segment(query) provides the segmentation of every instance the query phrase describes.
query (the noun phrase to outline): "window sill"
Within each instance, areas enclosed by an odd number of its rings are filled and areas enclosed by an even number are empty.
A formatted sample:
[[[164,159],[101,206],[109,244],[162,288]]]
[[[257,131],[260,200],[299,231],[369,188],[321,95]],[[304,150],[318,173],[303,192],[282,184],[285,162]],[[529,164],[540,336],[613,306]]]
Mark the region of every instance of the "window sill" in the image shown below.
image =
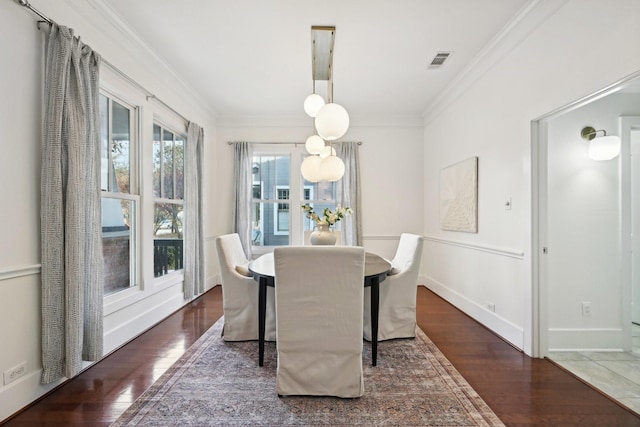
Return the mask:
[[[115,294],[104,297],[103,314],[105,317],[147,298],[170,287],[183,283],[184,279],[184,274],[183,270],[179,270],[154,279],[146,289],[141,289],[137,286],[115,293]]]

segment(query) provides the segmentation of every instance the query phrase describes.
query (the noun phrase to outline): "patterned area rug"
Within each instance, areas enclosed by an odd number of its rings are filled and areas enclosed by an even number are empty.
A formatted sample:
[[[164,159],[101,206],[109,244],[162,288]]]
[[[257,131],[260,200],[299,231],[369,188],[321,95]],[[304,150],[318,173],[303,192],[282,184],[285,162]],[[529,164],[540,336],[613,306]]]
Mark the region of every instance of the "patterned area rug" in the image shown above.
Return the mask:
[[[258,342],[224,342],[221,337],[223,322],[221,318],[155,383],[115,422],[112,426],[315,426],[323,425],[340,426],[503,426],[498,418],[424,333],[418,327],[416,339],[405,339],[380,342],[378,348],[378,366],[371,367],[371,343],[364,342],[364,396],[356,399],[344,399],[329,397],[278,397],[275,391],[276,363],[275,343],[266,343],[264,367],[257,366]]]

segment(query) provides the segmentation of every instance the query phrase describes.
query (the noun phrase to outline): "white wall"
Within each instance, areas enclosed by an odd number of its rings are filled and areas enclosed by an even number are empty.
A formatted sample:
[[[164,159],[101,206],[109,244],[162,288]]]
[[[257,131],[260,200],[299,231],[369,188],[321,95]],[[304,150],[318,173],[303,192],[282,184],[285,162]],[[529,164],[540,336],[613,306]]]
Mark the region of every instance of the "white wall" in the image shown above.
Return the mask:
[[[3,133],[3,154],[0,158],[0,187],[2,238],[0,251],[0,373],[27,361],[27,373],[9,385],[0,384],[0,420],[6,418],[56,385],[40,386],[40,234],[39,207],[41,100],[43,65],[43,34],[36,29],[37,16],[12,1],[2,1],[0,5],[0,53],[4,59],[0,68],[0,88],[4,101],[0,105],[0,127]],[[155,55],[141,48],[134,35],[118,28],[118,18],[99,8],[98,3],[58,0],[54,2],[40,2],[37,9],[61,24],[74,28],[77,35],[110,62],[185,116],[203,126],[205,130],[205,169],[207,173],[205,188],[205,234],[209,236],[218,211],[212,209],[215,168],[214,162],[215,119],[194,93],[159,63]],[[132,299],[120,301],[105,308],[105,348],[110,350],[157,322],[184,304],[181,277],[174,277],[174,281],[158,283],[149,276],[148,261],[145,270],[145,290]],[[171,114],[153,101],[147,101],[142,93],[132,93],[125,95],[138,101],[147,122],[156,114],[171,119]],[[207,265],[214,255],[208,238]],[[112,83],[118,79],[104,70],[104,77],[110,74]],[[209,285],[215,284],[215,279],[209,275]]]
[[[362,119],[352,123],[348,132],[341,140],[363,142],[359,149],[361,170],[363,243],[366,249],[387,257],[393,257],[401,232],[409,232],[420,234],[423,227],[423,182],[422,159],[423,155],[422,124],[419,120],[410,120],[385,124],[383,120]],[[216,167],[219,172],[220,183],[216,209],[225,215],[216,223],[215,234],[223,234],[232,231],[233,169],[233,150],[227,141],[272,142],[293,142],[304,143],[313,130],[311,122],[298,123],[275,118],[271,120],[220,120],[217,129],[217,140]]]
[[[622,304],[631,302],[624,301],[621,271],[621,229],[620,156],[608,161],[592,161],[587,154],[588,143],[580,137],[580,130],[586,125],[606,130],[608,135],[620,135],[619,116],[640,115],[640,94],[614,94],[548,121],[548,233],[547,280],[548,346],[550,350],[589,349],[620,349],[624,347]],[[582,301],[591,303],[591,316],[582,316]]]
[[[530,355],[535,347],[532,274],[532,222],[531,121],[640,70],[640,27],[636,24],[640,11],[640,2],[633,0],[534,1],[516,25],[497,36],[491,50],[487,52],[437,100],[427,114],[425,121],[425,234],[428,238],[423,261],[428,286]],[[444,167],[473,155],[479,156],[479,230],[477,234],[456,233],[440,230],[438,223],[438,173]],[[504,211],[504,200],[512,198],[512,210]],[[495,313],[487,309],[487,302],[495,304]],[[589,25],[594,19],[599,24]]]

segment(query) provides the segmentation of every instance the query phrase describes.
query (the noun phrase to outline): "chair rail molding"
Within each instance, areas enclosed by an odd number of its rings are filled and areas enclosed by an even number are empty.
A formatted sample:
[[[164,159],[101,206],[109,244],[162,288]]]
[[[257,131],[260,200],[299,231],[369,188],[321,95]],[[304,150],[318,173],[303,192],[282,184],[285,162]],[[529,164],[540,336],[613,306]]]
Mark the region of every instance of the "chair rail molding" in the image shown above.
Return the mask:
[[[0,270],[0,281],[12,279],[27,276],[41,274],[41,264],[34,264],[20,267],[16,267],[4,270]]]
[[[400,239],[400,235],[363,235],[362,239],[365,240],[392,240],[397,241]]]
[[[519,259],[523,259],[525,254],[524,252],[525,251],[507,248],[503,248],[487,245],[455,240],[439,238],[431,236],[424,236],[425,241],[461,247],[484,252],[491,253],[497,255]]]

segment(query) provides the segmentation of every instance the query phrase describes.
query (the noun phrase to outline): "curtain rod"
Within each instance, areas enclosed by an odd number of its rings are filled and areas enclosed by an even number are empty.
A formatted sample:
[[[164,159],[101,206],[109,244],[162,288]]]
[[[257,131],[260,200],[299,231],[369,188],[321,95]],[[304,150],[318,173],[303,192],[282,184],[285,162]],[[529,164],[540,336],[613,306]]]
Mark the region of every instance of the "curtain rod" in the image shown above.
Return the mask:
[[[252,142],[246,142],[249,144],[293,144],[291,145],[305,144],[302,142],[286,142],[282,141],[276,142],[260,142],[254,141]],[[227,141],[228,145],[232,145],[237,142],[241,142],[239,141]],[[363,144],[363,142],[359,141],[357,143],[358,147],[359,146]]]
[[[153,99],[160,104],[180,117],[187,124],[191,121],[181,114],[172,107],[167,104],[139,83],[130,77],[114,65],[102,57],[101,62],[108,66],[112,70],[146,94],[146,100]],[[53,21],[30,4],[29,0],[15,0],[19,5],[28,9],[39,17],[48,24],[51,25]]]

